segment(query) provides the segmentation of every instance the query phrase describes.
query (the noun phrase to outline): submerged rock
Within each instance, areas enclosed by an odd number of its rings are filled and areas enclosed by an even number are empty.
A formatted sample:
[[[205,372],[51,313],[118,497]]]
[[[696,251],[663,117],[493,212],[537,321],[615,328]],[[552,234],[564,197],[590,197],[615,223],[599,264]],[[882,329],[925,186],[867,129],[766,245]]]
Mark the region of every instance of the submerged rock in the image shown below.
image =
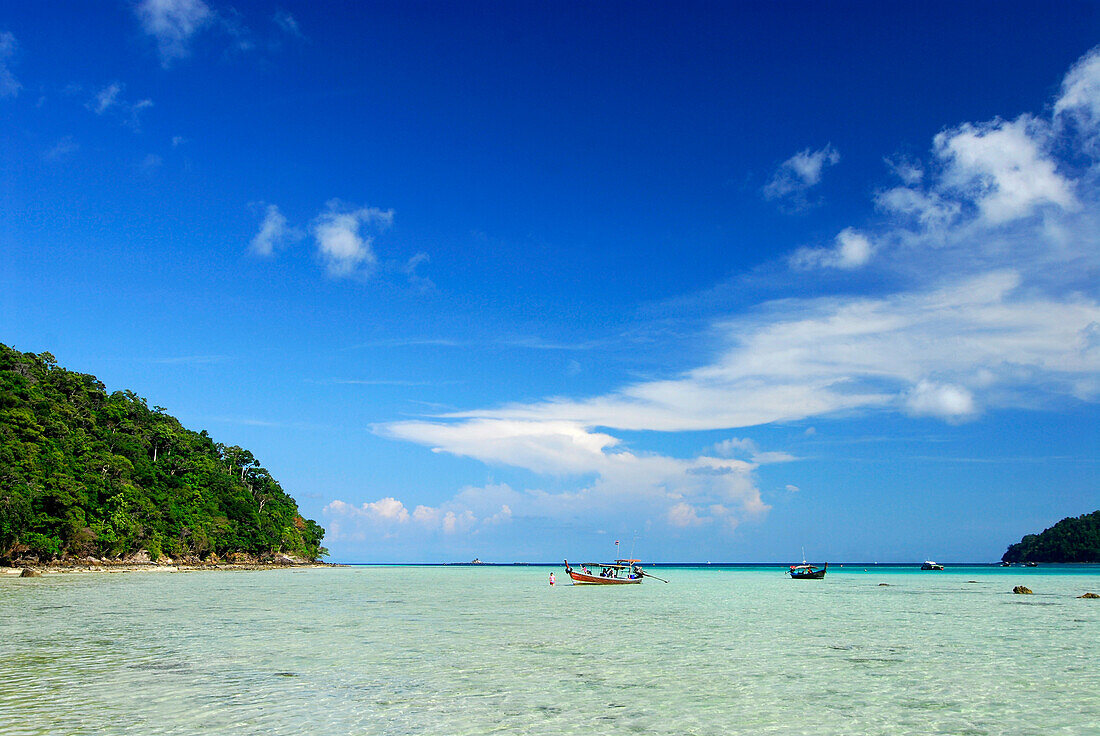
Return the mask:
[[[1077,598],[1086,599],[1100,599],[1100,595],[1093,593],[1089,592],[1082,595]]]
[[[1014,594],[1033,594],[1032,590],[1026,587],[1021,585],[1022,586],[1016,586],[1012,589]]]
[[[890,584],[886,583],[879,583],[878,586],[881,587],[890,587]]]

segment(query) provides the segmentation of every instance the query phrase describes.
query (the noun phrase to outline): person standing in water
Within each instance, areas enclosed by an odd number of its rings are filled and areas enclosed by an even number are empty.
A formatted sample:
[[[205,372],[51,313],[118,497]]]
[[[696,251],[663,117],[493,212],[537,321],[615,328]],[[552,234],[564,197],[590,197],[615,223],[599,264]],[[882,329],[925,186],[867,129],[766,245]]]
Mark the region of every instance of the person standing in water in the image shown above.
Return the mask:
[[[554,586],[555,584],[555,577],[553,572],[550,572],[549,577],[549,582],[550,586]]]

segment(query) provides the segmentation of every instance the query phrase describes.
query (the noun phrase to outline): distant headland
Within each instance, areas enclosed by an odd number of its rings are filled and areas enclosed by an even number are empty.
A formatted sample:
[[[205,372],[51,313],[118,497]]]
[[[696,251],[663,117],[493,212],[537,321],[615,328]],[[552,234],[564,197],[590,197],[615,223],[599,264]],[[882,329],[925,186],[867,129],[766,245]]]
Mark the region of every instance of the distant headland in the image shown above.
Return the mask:
[[[1002,562],[1013,563],[1041,562],[1046,563],[1091,563],[1100,562],[1100,510],[1077,517],[1067,517],[1039,534],[1029,534],[1023,537],[1021,541],[1008,547],[1002,558]]]
[[[128,390],[109,393],[96,377],[60,368],[51,354],[22,353],[0,343],[0,565],[141,563],[198,566],[234,563],[250,565],[310,563],[328,553],[320,544],[325,530],[314,521],[302,517],[295,502],[248,450],[215,442],[205,431],[197,432],[184,428],[177,419]]]

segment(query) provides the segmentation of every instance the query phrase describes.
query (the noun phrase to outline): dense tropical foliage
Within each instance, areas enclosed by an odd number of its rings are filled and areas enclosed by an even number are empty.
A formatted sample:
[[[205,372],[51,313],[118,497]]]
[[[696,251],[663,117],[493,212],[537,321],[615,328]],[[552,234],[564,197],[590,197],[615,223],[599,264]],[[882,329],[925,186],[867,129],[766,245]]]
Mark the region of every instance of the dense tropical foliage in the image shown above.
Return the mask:
[[[296,503],[246,449],[218,444],[205,432],[189,431],[160,407],[149,408],[145,400],[129,391],[108,392],[94,376],[72,372],[58,366],[52,354],[21,353],[0,343],[0,561],[30,554],[45,559],[88,556],[113,557],[145,549],[155,559],[162,555],[205,558],[213,553],[223,557],[237,551],[257,555],[281,552],[314,559],[326,552],[319,546],[325,530],[299,514]]]
[[[1031,534],[1024,536],[1020,542],[1010,546],[1001,559],[1006,562],[1100,562],[1100,509],[1090,514],[1065,518],[1039,534]]]

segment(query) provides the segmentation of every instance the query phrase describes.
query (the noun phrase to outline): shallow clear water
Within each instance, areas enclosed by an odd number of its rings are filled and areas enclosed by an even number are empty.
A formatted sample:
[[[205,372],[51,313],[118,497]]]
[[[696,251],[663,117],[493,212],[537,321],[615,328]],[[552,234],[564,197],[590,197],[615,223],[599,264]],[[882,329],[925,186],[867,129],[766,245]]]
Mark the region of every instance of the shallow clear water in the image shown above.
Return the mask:
[[[548,567],[360,567],[318,570],[79,575],[0,580],[0,734],[814,734],[1100,734],[1100,601],[1076,599],[1086,591],[1100,592],[1100,568],[956,568],[940,573],[852,566],[831,569],[824,581],[791,581],[776,568],[652,569],[672,582],[608,587],[568,585],[547,586]],[[1016,584],[1028,585],[1035,596],[1012,595]]]

